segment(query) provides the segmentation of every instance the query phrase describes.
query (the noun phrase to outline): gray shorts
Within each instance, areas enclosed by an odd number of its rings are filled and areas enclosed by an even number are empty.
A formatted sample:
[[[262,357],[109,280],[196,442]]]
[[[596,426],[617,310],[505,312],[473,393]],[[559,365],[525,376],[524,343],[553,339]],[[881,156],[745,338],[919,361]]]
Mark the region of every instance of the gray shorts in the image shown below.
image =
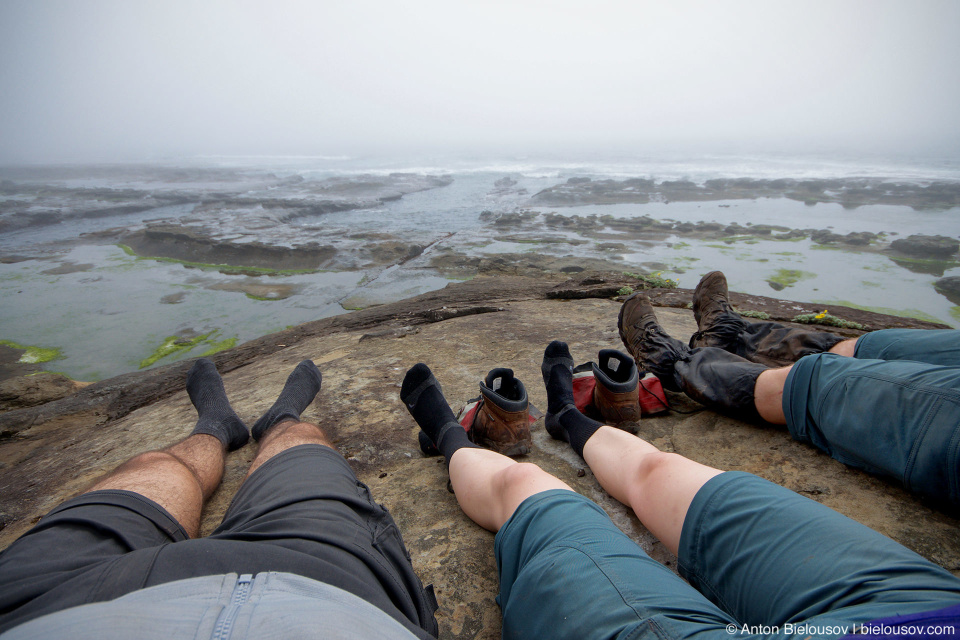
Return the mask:
[[[240,487],[220,526],[208,537],[191,540],[176,520],[157,503],[129,491],[100,491],[84,494],[57,507],[0,555],[0,632],[35,617],[86,603],[110,600],[143,588],[187,578],[228,573],[253,574],[271,571],[297,574],[341,588],[377,606],[424,639],[438,634],[432,588],[425,588],[414,572],[398,529],[387,510],[375,502],[340,454],[321,445],[303,445],[286,450],[266,462]]]

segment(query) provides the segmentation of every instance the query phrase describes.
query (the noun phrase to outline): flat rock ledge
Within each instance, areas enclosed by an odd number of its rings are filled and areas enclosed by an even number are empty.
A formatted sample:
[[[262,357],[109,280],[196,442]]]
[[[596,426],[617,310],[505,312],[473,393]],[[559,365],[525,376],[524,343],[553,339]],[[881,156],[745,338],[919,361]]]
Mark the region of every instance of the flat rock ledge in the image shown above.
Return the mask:
[[[567,340],[577,362],[592,360],[601,348],[622,348],[617,332],[618,294],[625,286],[637,287],[637,281],[617,274],[587,274],[568,281],[511,277],[482,277],[392,304],[309,323],[254,340],[213,356],[238,415],[250,425],[274,401],[291,369],[302,359],[312,358],[324,373],[323,391],[302,416],[326,429],[358,475],[396,518],[420,577],[437,588],[441,639],[500,638],[500,613],[495,603],[497,580],[492,535],[467,520],[448,491],[443,461],[422,456],[416,442],[417,427],[397,398],[405,370],[420,361],[430,364],[454,406],[476,396],[480,379],[494,366],[510,366],[526,384],[532,404],[542,409],[547,404],[538,369],[545,345],[552,339]],[[0,546],[6,546],[61,501],[86,489],[94,480],[137,452],[169,445],[190,433],[197,417],[182,386],[190,361],[97,382],[63,399],[0,414]],[[783,429],[758,427],[715,414],[676,394],[670,401],[679,411],[641,421],[639,434],[661,448],[720,468],[750,471],[803,494],[877,530],[960,576],[959,519],[932,508],[893,484],[847,467],[792,439]],[[675,571],[677,561],[624,507],[606,495],[582,460],[564,444],[551,440],[540,421],[533,426],[534,448],[527,458],[599,503],[620,527],[656,559]],[[216,527],[256,451],[253,443],[229,455],[224,481],[205,511],[202,529],[207,534]],[[666,331],[684,340],[697,329],[688,305],[691,290],[649,290]],[[817,310],[816,306],[732,293],[732,301],[739,309],[763,311],[779,321]],[[876,329],[889,326],[935,328],[931,323],[831,307],[831,314]]]

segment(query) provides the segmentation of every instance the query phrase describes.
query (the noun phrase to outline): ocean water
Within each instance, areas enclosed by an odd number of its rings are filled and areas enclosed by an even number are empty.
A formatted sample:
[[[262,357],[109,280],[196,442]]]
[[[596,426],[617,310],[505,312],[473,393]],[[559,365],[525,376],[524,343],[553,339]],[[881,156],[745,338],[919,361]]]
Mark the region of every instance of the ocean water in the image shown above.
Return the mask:
[[[432,156],[414,158],[312,157],[204,157],[164,161],[165,166],[227,169],[238,172],[251,194],[262,193],[265,176],[299,176],[308,181],[333,177],[406,173],[452,176],[451,185],[410,194],[375,207],[314,216],[275,225],[236,214],[206,221],[231,238],[288,246],[310,242],[356,248],[355,234],[388,234],[402,241],[431,245],[422,256],[401,264],[282,276],[235,275],[131,257],[112,244],[83,235],[118,227],[136,229],[151,221],[196,220],[195,204],[181,204],[118,217],[84,219],[0,234],[0,255],[26,255],[32,259],[0,265],[0,341],[59,348],[63,357],[44,366],[82,380],[100,379],[142,367],[169,336],[198,337],[197,344],[156,360],[154,367],[300,323],[346,312],[353,308],[392,301],[445,286],[452,280],[429,266],[431,259],[447,248],[471,257],[507,253],[534,253],[613,260],[627,271],[658,271],[690,288],[708,271],[722,268],[734,290],[792,300],[829,304],[851,304],[960,326],[960,309],[932,288],[940,275],[960,275],[960,269],[950,265],[940,274],[905,267],[881,253],[825,249],[807,239],[791,242],[771,240],[727,243],[668,235],[656,243],[625,240],[621,249],[604,249],[598,245],[617,241],[617,232],[607,229],[600,238],[544,226],[542,214],[525,227],[505,229],[492,224],[484,210],[498,215],[522,210],[571,216],[610,215],[620,218],[647,216],[661,220],[780,225],[792,228],[827,228],[842,234],[854,231],[885,232],[890,238],[918,233],[960,237],[960,209],[916,211],[906,206],[865,206],[849,210],[835,204],[808,205],[781,198],[723,201],[549,207],[530,204],[530,196],[573,177],[687,179],[700,183],[713,178],[831,178],[876,177],[908,182],[960,181],[959,158],[719,155],[503,157]],[[183,184],[160,184],[148,173],[77,170],[53,182],[68,187],[175,189]],[[783,269],[801,272],[798,281],[779,292],[768,283]],[[271,294],[257,298],[246,295],[250,285],[264,285]],[[190,188],[215,190],[223,186],[213,182]],[[495,184],[504,177],[517,183],[506,188]]]

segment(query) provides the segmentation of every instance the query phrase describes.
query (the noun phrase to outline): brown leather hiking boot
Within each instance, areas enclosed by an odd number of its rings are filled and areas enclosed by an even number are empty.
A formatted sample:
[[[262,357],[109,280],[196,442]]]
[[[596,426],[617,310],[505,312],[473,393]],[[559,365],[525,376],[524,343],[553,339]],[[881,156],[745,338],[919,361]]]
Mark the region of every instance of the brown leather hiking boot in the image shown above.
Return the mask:
[[[598,363],[591,363],[596,384],[594,388],[593,403],[602,416],[605,424],[619,427],[621,423],[640,422],[641,415],[638,392],[639,377],[636,365],[631,357],[621,352],[609,348],[599,351]]]
[[[668,335],[659,325],[650,300],[645,294],[639,292],[631,295],[623,302],[618,318],[618,328],[621,339],[639,367],[656,375],[661,381],[664,387],[672,391],[681,391],[680,382],[673,365],[679,360],[689,356],[689,348],[684,343]]]
[[[718,270],[705,275],[696,287],[693,298],[693,312],[699,328],[689,340],[689,347],[716,347],[758,363],[770,366],[786,366],[806,355],[827,351],[843,339],[835,334],[792,327],[773,322],[752,322],[743,318],[729,303],[726,277]]]
[[[713,346],[736,352],[734,347],[741,331],[749,325],[733,308],[728,299],[728,285],[724,274],[717,270],[704,275],[694,291],[692,308],[699,330],[690,338],[689,347],[698,347]]]
[[[490,371],[484,381],[480,383],[481,404],[477,411],[470,433],[473,442],[507,456],[518,456],[527,454],[530,450],[532,442],[529,426],[528,398],[524,385],[515,378],[511,369],[497,368]]]

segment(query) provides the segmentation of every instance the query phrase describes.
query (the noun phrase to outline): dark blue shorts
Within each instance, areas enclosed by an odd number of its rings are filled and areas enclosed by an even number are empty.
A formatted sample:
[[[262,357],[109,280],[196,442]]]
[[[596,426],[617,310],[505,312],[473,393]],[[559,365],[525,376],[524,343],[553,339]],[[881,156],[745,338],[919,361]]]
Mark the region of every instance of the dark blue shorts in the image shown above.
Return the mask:
[[[822,505],[772,483],[744,472],[728,472],[711,479],[697,494],[684,521],[679,550],[680,571],[689,584],[650,557],[615,526],[601,508],[583,496],[567,490],[546,491],[525,500],[496,536],[495,552],[499,573],[504,638],[690,638],[694,637],[735,638],[759,635],[841,637],[855,625],[897,615],[933,611],[960,604],[960,579],[886,537]]]

